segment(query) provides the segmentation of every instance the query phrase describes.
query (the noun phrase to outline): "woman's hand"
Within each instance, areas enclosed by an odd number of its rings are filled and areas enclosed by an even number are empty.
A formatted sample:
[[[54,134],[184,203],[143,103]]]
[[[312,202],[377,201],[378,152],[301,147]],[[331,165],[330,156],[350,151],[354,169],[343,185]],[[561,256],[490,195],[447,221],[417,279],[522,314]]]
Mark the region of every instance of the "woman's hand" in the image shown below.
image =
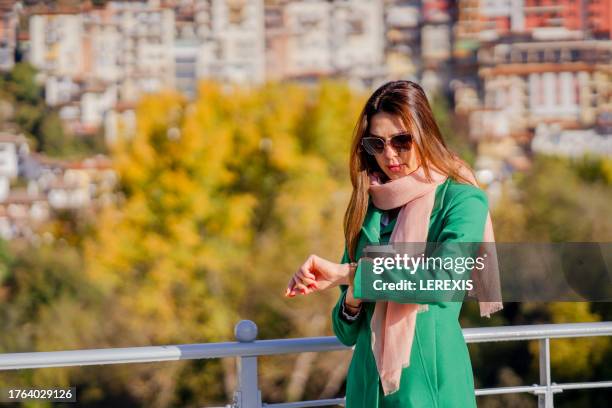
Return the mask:
[[[340,264],[331,262],[316,255],[310,255],[304,263],[289,281],[285,294],[288,297],[294,297],[297,293],[306,294],[336,286],[343,284],[349,284],[349,276],[350,268],[349,264]]]

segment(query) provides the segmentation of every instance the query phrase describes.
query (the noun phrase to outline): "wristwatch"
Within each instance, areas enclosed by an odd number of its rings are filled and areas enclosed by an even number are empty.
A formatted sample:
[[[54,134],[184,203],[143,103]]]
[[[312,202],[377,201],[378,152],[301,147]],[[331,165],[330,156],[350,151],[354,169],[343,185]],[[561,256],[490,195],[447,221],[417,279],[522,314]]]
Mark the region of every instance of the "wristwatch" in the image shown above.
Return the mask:
[[[361,314],[362,308],[362,304],[356,307],[351,306],[346,303],[346,292],[345,295],[343,299],[342,300],[341,307],[341,311],[346,320],[353,321],[354,321],[358,319]]]
[[[349,273],[348,277],[350,286],[354,286],[354,278],[358,264],[355,262],[350,262],[349,265]]]

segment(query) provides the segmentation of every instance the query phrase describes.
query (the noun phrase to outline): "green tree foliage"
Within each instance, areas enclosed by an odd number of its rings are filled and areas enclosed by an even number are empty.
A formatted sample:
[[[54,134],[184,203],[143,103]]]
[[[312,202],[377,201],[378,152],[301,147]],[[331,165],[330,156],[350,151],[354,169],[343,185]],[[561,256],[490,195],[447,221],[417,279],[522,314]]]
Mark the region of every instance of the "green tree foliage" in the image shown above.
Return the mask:
[[[612,219],[608,216],[612,195],[609,158],[586,157],[575,159],[539,155],[534,157],[532,167],[528,172],[515,175],[513,184],[508,185],[493,213],[497,241],[530,242],[610,242],[612,238]],[[555,340],[551,341],[551,362],[555,379],[559,381],[600,381],[603,368],[612,351],[612,343],[608,337]],[[519,304],[512,324],[588,322],[612,319],[612,309],[608,303],[563,302],[546,304],[530,302]],[[593,390],[586,396],[563,396],[566,406],[594,406],[603,393]],[[525,370],[525,377],[537,380],[538,342],[530,342],[527,347],[531,357],[530,377]],[[521,347],[514,350],[514,355],[525,355],[525,350]],[[515,361],[528,361],[526,357]]]
[[[0,321],[2,328],[0,332],[0,352],[10,352],[45,351],[80,348],[92,343],[98,332],[98,324],[92,315],[91,305],[96,304],[100,298],[98,292],[86,282],[82,272],[83,259],[75,248],[58,242],[54,244],[29,245],[19,242],[8,244],[3,242],[0,257],[2,264],[2,275],[0,279],[0,302],[4,305],[0,310]],[[71,385],[71,369],[42,369],[38,370],[8,371],[0,372],[0,386],[50,386],[57,387]]]
[[[532,242],[566,242],[570,241],[595,242],[607,242],[612,238],[612,221],[609,216],[609,204],[612,200],[611,184],[609,178],[610,159],[595,160],[587,158],[574,161],[558,157],[536,156],[533,161],[533,166],[528,172],[515,174],[515,184],[508,186],[494,212],[496,235],[517,241]]]
[[[431,98],[430,103],[436,121],[444,139],[448,147],[457,153],[463,159],[468,163],[473,166],[476,158],[475,153],[475,147],[469,141],[467,132],[469,128],[464,118],[460,118],[452,113],[447,100],[442,94],[437,93]]]
[[[5,92],[11,95],[17,102],[31,105],[35,105],[40,101],[42,92],[40,87],[35,80],[36,71],[34,67],[26,63],[17,63],[14,67],[6,76],[3,84]]]
[[[22,62],[15,65],[13,69],[0,78],[0,99],[12,107],[10,114],[4,115],[2,126],[13,123],[32,140],[36,150],[51,156],[64,158],[68,157],[73,158],[104,152],[104,145],[100,143],[101,135],[78,137],[65,130],[60,118],[56,109],[46,106],[44,99],[42,86],[36,81],[36,69],[28,63]]]

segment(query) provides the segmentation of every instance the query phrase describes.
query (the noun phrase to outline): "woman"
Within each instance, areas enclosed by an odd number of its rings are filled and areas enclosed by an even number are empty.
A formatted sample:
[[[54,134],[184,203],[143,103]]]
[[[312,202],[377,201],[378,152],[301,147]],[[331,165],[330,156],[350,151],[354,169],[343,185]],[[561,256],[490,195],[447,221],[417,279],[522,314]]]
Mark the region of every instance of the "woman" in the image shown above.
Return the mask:
[[[340,297],[332,312],[333,331],[343,344],[355,347],[347,378],[346,407],[476,407],[473,378],[468,351],[458,321],[462,302],[421,302],[408,292],[393,301],[365,302],[354,294],[363,263],[359,261],[366,245],[406,242],[428,242],[441,243],[494,241],[486,196],[479,188],[469,167],[448,149],[442,137],[424,92],[420,86],[410,81],[395,81],[383,85],[371,95],[359,117],[351,149],[350,170],[353,191],[344,219],[346,248],[340,265],[312,254],[290,280],[286,292],[289,297],[340,286]],[[488,315],[502,307],[499,302],[480,302],[481,314]],[[488,278],[473,276],[480,288],[492,284]]]

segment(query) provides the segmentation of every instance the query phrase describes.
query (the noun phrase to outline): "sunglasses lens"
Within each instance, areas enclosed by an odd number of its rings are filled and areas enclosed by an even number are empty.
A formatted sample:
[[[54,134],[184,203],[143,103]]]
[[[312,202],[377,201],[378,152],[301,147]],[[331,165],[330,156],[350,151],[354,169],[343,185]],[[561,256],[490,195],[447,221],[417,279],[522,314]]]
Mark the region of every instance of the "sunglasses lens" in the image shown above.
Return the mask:
[[[398,136],[394,136],[391,140],[391,145],[394,149],[399,150],[409,150],[411,146],[411,142],[412,140],[410,135],[396,135]]]
[[[382,153],[384,150],[384,141],[378,138],[370,137],[364,137],[362,140],[362,144],[365,150],[371,155],[378,154]]]

